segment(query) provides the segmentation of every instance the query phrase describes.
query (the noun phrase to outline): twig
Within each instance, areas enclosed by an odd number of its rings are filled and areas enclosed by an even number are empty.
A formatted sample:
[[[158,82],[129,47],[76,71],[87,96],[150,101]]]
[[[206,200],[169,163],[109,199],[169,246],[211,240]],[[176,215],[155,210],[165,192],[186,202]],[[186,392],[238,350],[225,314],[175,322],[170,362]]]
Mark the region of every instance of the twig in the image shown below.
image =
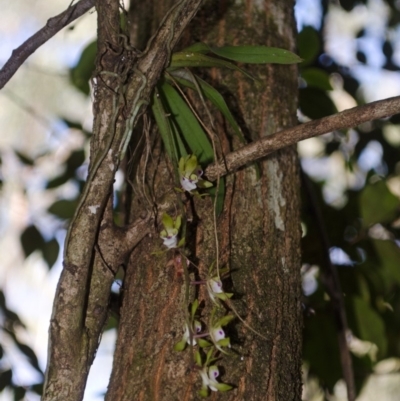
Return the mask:
[[[314,216],[320,236],[324,262],[321,268],[323,278],[323,282],[330,298],[337,330],[339,350],[343,377],[346,384],[348,401],[355,401],[356,393],[352,361],[347,341],[347,335],[349,331],[346,312],[338,274],[336,266],[331,262],[329,251],[331,246],[324,222],[323,216],[310,181],[307,175],[302,170],[302,178],[311,206],[310,210]]]
[[[73,21],[81,16],[94,6],[94,0],[80,0],[79,2],[71,6],[66,10],[60,14],[49,19],[44,27],[34,34],[21,45],[13,51],[11,56],[0,70],[0,89],[2,89],[28,57],[63,28]]]
[[[302,140],[317,136],[337,130],[350,128],[372,120],[384,118],[400,113],[400,96],[378,101],[346,110],[342,112],[326,117],[283,130],[246,145],[239,149],[226,155],[224,159],[212,164],[205,170],[205,174],[208,180],[213,181],[217,179],[218,175],[223,176],[234,171],[248,163],[253,162],[274,152],[285,147],[293,145]]]

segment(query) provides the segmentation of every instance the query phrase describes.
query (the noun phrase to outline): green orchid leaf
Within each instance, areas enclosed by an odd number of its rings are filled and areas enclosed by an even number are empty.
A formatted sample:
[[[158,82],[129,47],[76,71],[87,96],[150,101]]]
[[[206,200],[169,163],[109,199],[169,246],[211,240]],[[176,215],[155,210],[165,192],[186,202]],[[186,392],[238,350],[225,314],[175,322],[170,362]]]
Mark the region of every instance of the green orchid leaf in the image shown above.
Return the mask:
[[[238,62],[254,64],[265,64],[269,63],[280,64],[294,64],[303,61],[299,56],[285,49],[263,46],[225,46],[223,47],[211,47],[210,50],[215,54],[221,57]]]
[[[186,158],[185,157],[181,157],[179,160],[178,168],[180,173],[180,174],[184,175],[184,171],[185,161]]]
[[[231,390],[233,387],[227,384],[223,383],[218,383],[214,385],[216,386],[214,387],[216,387],[218,391],[223,392],[225,392]]]
[[[228,61],[217,58],[200,53],[188,52],[177,52],[172,55],[170,66],[167,69],[167,71],[173,71],[174,69],[187,67],[188,68],[200,67],[213,68],[211,67],[220,68],[226,68],[238,71],[254,81],[254,77],[244,70],[243,69]]]
[[[168,231],[173,229],[174,227],[174,222],[172,218],[166,213],[164,213],[162,217],[162,223],[167,230]]]
[[[184,48],[181,52],[185,52],[204,53],[209,53],[210,51],[210,49],[208,45],[202,42],[197,42],[188,47]]]
[[[178,152],[176,146],[173,136],[172,128],[168,119],[166,116],[167,115],[166,111],[165,111],[157,90],[154,93],[152,101],[152,111],[155,119],[168,156],[173,162],[177,160],[178,156]]]
[[[216,89],[200,78],[189,73],[183,69],[172,72],[174,79],[180,84],[190,88],[196,90],[196,85],[193,81],[195,78],[203,93],[223,115],[229,123],[236,134],[242,143],[246,142],[242,132],[234,117],[231,112],[226,103],[223,97]]]
[[[184,350],[186,348],[187,342],[184,340],[182,340],[180,341],[174,345],[174,350],[179,352]]]
[[[207,386],[203,386],[199,392],[197,393],[203,398],[209,397],[208,396],[208,390]]]
[[[178,243],[178,247],[181,247],[185,245],[185,237],[184,237],[180,239]]]
[[[201,348],[206,348],[212,346],[212,345],[213,344],[208,341],[201,338],[196,339],[197,342]]]
[[[233,293],[217,293],[214,295],[218,297],[218,298],[222,300],[226,300],[232,297],[233,295]]]
[[[206,180],[199,180],[197,183],[197,187],[204,189],[208,188],[213,187],[213,184],[210,182]]]
[[[175,220],[174,226],[178,231],[181,226],[181,222],[182,220],[181,215],[178,215]]]
[[[230,344],[230,338],[228,337],[222,339],[217,342],[217,345],[225,347],[228,347]]]
[[[202,361],[200,352],[197,350],[196,349],[195,356],[195,362],[200,368],[202,365]]]
[[[205,366],[208,366],[210,364],[212,356],[214,351],[214,347],[210,347],[209,351],[207,353],[206,359]]]
[[[191,306],[191,316],[193,319],[195,315],[199,305],[199,302],[197,298],[193,301],[193,302]]]
[[[225,180],[224,178],[220,178],[218,190],[218,194],[217,191],[217,185],[215,185],[209,189],[208,193],[212,196],[214,203],[216,194],[217,192],[217,201],[215,207],[217,216],[218,216],[222,213],[224,204],[225,194]]]
[[[199,123],[197,119],[192,112],[189,107],[176,90],[168,83],[164,82],[161,88],[164,97],[171,113],[170,119],[174,122],[182,137],[189,147],[192,153],[197,155],[198,161],[202,164],[209,164],[213,159],[213,148],[206,134]]]
[[[222,318],[214,325],[215,327],[222,326],[222,327],[227,325],[228,324],[233,320],[235,319],[235,316],[233,315],[227,315]]]

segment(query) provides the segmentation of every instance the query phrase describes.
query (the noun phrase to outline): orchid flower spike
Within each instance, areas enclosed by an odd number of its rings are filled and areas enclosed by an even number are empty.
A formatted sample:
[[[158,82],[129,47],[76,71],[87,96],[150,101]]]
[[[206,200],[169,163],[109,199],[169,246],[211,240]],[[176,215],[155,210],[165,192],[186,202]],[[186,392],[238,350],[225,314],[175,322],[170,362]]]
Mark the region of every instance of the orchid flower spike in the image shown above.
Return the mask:
[[[214,277],[208,278],[206,284],[207,290],[210,298],[215,304],[219,304],[218,303],[216,298],[223,300],[226,300],[232,297],[234,295],[231,293],[225,293],[223,290],[222,282],[220,278],[221,277],[215,276]]]
[[[162,217],[162,222],[164,229],[160,232],[160,236],[163,240],[164,245],[169,249],[176,248],[178,244],[178,237],[179,229],[181,225],[181,218],[180,214],[175,220],[165,212]]]
[[[228,391],[233,387],[224,383],[220,383],[216,380],[219,375],[219,371],[217,366],[213,365],[208,367],[203,367],[200,373],[202,380],[202,387],[199,393],[202,397],[208,397],[208,387],[212,391],[219,391],[223,392]]]
[[[212,342],[216,349],[223,353],[228,353],[222,347],[231,347],[230,342],[230,338],[225,336],[225,332],[222,327],[230,323],[236,316],[228,314],[217,321],[213,322],[211,325],[209,333]]]
[[[185,326],[185,330],[181,340],[174,346],[175,351],[183,351],[186,347],[186,345],[190,345],[190,331],[189,327],[186,323]],[[202,326],[200,321],[196,320],[194,320],[192,324],[192,332],[193,334],[197,334],[201,332]],[[192,337],[192,345],[196,345],[197,344],[196,339]]]
[[[180,182],[182,187],[184,191],[190,192],[196,189],[197,187],[202,188],[207,188],[213,185],[209,182],[202,179],[203,171],[198,163],[197,157],[194,155],[190,155],[181,158],[179,162],[179,166]]]

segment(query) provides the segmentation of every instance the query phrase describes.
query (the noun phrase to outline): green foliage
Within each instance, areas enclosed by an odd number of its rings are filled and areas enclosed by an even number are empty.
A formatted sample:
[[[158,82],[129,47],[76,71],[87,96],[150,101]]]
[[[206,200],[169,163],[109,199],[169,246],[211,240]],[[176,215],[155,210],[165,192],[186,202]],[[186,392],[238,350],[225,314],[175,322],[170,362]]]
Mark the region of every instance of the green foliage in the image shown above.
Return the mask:
[[[61,219],[69,219],[73,217],[75,210],[77,206],[78,202],[77,200],[71,200],[61,199],[52,204],[49,208],[48,211]]]
[[[353,303],[354,313],[357,324],[357,335],[365,341],[369,341],[375,344],[378,348],[379,360],[386,356],[387,350],[387,341],[383,319],[381,317],[374,309],[370,307],[366,301],[357,296],[353,298]]]
[[[368,227],[377,223],[387,223],[393,221],[396,216],[399,212],[400,202],[398,198],[390,192],[384,180],[380,180],[374,184],[366,186],[360,194],[360,204],[361,218],[362,216],[364,226]]]
[[[319,89],[324,91],[328,91],[333,89],[329,79],[329,76],[327,72],[321,69],[313,67],[308,68],[301,69],[301,76],[306,82],[308,87]]]
[[[97,52],[97,42],[95,41],[89,44],[83,51],[77,65],[70,70],[70,78],[71,82],[75,87],[86,95],[89,95],[90,89],[89,85],[89,81],[92,75],[95,66],[94,62]]]
[[[320,49],[320,40],[318,34],[314,28],[308,26],[302,29],[298,36],[297,46],[299,55],[303,60],[301,66],[303,67],[312,64],[315,60],[319,53]]]
[[[238,62],[253,64],[267,64],[271,63],[278,64],[292,64],[299,63],[303,60],[299,56],[287,50],[278,48],[262,46],[225,46],[223,47],[211,47],[210,50],[215,54],[221,57]]]
[[[177,128],[178,134],[188,147],[192,153],[196,155],[200,164],[209,164],[213,159],[213,148],[204,130],[187,104],[173,87],[165,81],[159,88],[162,98],[166,103],[166,109],[170,114],[170,120],[174,123]],[[180,154],[179,153],[179,157],[185,156]]]

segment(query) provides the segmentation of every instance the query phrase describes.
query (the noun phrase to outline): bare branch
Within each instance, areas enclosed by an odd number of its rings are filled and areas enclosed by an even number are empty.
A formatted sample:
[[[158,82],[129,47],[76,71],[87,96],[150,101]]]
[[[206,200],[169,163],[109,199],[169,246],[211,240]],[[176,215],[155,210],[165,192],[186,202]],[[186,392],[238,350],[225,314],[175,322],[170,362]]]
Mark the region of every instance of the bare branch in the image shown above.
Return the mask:
[[[225,156],[224,160],[220,161],[209,166],[205,171],[207,178],[212,181],[216,180],[218,175],[223,176],[234,171],[247,164],[255,161],[285,147],[293,145],[300,141],[337,130],[355,127],[362,123],[391,116],[400,113],[400,97],[393,97],[353,108],[336,114],[286,129],[251,143]]]
[[[37,50],[41,46],[67,25],[81,16],[94,6],[94,0],[80,0],[79,2],[71,6],[59,15],[49,19],[44,27],[37,32],[16,49],[13,51],[11,56],[0,70],[0,88],[1,90],[12,77],[29,56]]]

